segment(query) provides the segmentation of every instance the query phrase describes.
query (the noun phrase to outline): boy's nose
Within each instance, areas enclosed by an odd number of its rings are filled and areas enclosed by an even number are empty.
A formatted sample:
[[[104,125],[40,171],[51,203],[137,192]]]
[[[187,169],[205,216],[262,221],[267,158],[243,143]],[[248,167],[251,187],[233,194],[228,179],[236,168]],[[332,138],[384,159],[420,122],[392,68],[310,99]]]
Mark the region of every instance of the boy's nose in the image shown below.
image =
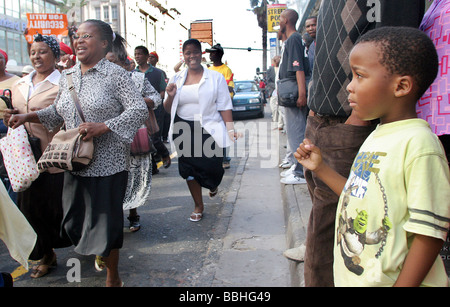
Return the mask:
[[[349,93],[353,93],[354,92],[353,85],[353,80],[347,85],[346,89]]]

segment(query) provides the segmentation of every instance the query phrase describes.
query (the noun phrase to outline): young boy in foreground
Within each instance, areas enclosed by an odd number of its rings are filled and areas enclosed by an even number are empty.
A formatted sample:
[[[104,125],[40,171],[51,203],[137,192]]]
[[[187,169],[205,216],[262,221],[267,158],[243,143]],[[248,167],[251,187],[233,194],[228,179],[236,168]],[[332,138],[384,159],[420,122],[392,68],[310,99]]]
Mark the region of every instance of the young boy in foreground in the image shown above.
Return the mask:
[[[434,45],[427,35],[414,28],[386,27],[371,31],[361,37],[350,54],[350,64],[354,78],[348,87],[350,105],[357,116],[364,120],[380,119],[380,124],[364,143],[355,159],[348,180],[323,163],[319,149],[306,138],[294,155],[302,165],[314,172],[336,193],[341,195],[337,210],[334,256],[334,278],[336,286],[447,286],[448,280],[439,252],[447,235],[450,218],[450,195],[449,168],[442,146],[425,121],[416,117],[415,104],[435,79],[438,69],[438,59]]]

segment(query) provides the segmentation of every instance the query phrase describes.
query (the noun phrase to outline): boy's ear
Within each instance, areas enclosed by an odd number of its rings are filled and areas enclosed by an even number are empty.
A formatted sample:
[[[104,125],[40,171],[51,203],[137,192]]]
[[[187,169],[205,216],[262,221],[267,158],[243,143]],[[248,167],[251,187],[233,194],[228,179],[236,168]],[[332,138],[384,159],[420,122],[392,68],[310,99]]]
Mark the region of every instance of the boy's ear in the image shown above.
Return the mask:
[[[394,91],[394,93],[395,97],[399,98],[407,95],[411,93],[413,89],[414,85],[414,81],[412,77],[410,76],[398,76],[396,79],[396,87]]]

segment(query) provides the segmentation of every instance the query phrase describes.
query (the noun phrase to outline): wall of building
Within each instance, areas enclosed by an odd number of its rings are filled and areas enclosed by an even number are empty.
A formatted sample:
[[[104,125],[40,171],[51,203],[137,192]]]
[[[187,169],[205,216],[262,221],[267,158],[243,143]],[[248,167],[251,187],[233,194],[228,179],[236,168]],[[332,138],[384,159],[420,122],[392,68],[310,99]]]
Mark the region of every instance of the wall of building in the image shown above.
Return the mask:
[[[113,0],[105,1],[95,0],[90,2],[79,10],[80,20],[93,19],[99,19],[109,23],[113,29],[127,40],[128,46],[127,50],[130,56],[134,57],[134,47],[141,45],[146,46],[150,52],[157,51],[160,60],[157,66],[165,71],[170,76],[173,72],[173,68],[180,59],[179,54],[179,41],[188,39],[188,29],[180,24],[179,17],[175,10],[170,10],[172,9],[170,0],[159,1],[139,0],[132,1],[120,0]]]
[[[60,10],[55,1],[35,0],[0,0],[0,49],[4,50],[8,55],[9,61],[7,65],[7,71],[21,75],[22,67],[30,64],[28,53],[26,40],[23,34],[27,25],[26,13],[58,13]]]
[[[134,48],[139,45],[145,45],[150,52],[154,51],[158,53],[160,60],[157,66],[167,72],[168,76],[172,75],[174,66],[180,59],[180,41],[188,39],[188,29],[180,23],[179,17],[170,0],[136,0],[132,1],[122,0],[94,0],[89,2],[81,8],[77,6],[68,12],[69,23],[79,24],[83,21],[89,19],[100,19],[110,24],[113,30],[123,36],[128,42],[127,50],[130,56],[134,56]],[[30,64],[27,48],[27,44],[23,34],[27,24],[26,13],[50,13],[61,12],[58,2],[51,0],[0,0],[0,48],[8,52],[9,62],[6,69],[13,73],[20,74],[23,66]]]

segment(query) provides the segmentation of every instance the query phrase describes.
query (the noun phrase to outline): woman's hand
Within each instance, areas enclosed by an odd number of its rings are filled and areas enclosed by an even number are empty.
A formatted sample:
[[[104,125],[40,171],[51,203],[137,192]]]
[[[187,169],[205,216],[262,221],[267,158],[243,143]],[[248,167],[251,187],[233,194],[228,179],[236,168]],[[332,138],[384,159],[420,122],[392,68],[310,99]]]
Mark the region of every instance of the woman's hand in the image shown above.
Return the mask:
[[[166,91],[169,97],[174,97],[177,91],[177,87],[175,83],[169,83],[166,88]]]
[[[228,131],[228,135],[230,139],[234,142],[243,135],[241,134],[243,133],[240,133],[236,131],[233,129],[229,130]]]
[[[78,127],[79,133],[84,136],[82,141],[89,141],[91,138],[100,136],[110,131],[110,129],[103,123],[84,122]]]
[[[3,119],[5,126],[9,126],[9,121],[12,115],[17,114],[20,112],[16,109],[5,109],[3,112]]]
[[[166,99],[164,100],[163,104],[164,108],[167,113],[171,114],[171,110],[173,102],[175,96],[177,91],[177,87],[175,83],[169,83],[166,88],[166,91],[168,95]]]

